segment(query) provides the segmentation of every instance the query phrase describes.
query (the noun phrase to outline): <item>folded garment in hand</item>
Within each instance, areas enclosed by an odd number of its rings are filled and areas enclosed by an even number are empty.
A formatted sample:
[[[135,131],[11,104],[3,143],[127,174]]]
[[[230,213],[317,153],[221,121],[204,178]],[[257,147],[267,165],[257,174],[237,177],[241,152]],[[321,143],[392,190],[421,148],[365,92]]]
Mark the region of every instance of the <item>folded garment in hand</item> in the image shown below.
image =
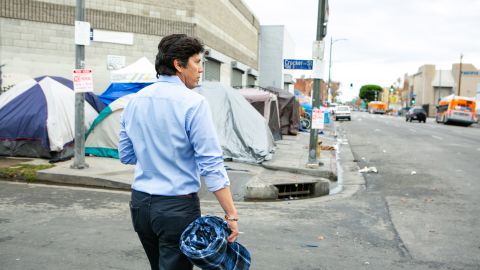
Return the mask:
[[[180,242],[180,249],[190,260],[196,266],[204,270],[248,270],[251,263],[251,258],[250,254],[246,248],[237,242],[229,243],[227,239],[230,232],[226,221],[219,217],[207,215],[199,218],[194,221],[186,228],[182,234]]]

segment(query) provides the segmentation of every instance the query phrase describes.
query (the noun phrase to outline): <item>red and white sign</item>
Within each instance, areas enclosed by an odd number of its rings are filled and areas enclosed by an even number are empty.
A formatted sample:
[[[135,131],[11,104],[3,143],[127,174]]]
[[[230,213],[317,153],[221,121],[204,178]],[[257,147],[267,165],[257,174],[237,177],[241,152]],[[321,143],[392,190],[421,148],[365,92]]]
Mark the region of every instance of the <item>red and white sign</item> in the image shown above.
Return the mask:
[[[324,111],[318,108],[313,108],[312,111],[312,129],[323,129],[324,127]]]
[[[73,79],[74,91],[78,93],[83,92],[93,92],[93,71],[91,70],[76,69],[74,70],[73,71]]]

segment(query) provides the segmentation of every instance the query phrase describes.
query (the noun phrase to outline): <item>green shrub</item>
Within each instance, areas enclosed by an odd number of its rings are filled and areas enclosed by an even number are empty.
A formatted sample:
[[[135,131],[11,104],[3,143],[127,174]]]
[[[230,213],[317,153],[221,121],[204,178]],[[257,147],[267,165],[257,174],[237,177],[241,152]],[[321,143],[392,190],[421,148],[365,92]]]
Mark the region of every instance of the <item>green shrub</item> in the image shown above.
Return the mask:
[[[18,179],[25,180],[28,182],[32,182],[36,180],[37,175],[37,171],[46,169],[54,167],[55,166],[50,164],[38,165],[25,164],[21,164],[19,165],[13,166],[6,168],[0,168],[0,177]]]

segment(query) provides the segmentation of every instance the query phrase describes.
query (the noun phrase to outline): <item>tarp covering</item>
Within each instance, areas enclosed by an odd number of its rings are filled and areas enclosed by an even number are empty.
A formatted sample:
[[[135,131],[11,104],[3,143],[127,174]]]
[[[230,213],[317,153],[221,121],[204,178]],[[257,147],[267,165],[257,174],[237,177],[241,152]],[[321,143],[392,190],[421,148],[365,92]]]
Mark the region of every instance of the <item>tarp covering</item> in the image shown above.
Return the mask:
[[[73,144],[75,129],[75,95],[72,81],[61,77],[50,77],[45,76],[21,82],[0,96],[0,155],[9,156],[41,157],[59,159],[68,157],[73,155]],[[85,93],[85,128],[88,129],[100,111],[105,105],[92,93]]]
[[[217,82],[211,82],[205,81],[201,86],[194,89],[207,98],[212,112],[214,122],[224,154],[224,158],[230,158],[234,160],[246,162],[257,163],[270,159],[274,150],[274,142],[272,134],[263,116],[241,95],[235,89]]]
[[[150,83],[111,83],[107,89],[99,96],[100,100],[105,104],[108,105],[112,102],[121,97],[132,93],[136,93],[143,88],[152,84],[152,82],[148,82]]]
[[[270,129],[275,140],[282,140],[282,134],[280,128],[280,121],[278,104],[278,100],[276,95],[272,93],[252,88],[246,88],[241,90],[240,88],[239,93],[250,102],[253,107],[262,114],[268,123]]]
[[[299,110],[299,103],[296,99],[294,95],[287,91],[286,90],[273,87],[267,87],[267,90],[277,95],[279,102],[279,106],[280,122],[282,134],[287,135],[296,135],[299,130],[300,119]]]
[[[258,163],[271,158],[274,147],[274,143],[272,134],[264,118],[249,103],[244,97],[231,87],[222,85],[218,82],[204,82],[202,86],[194,90],[206,97],[212,111],[214,122],[222,149],[224,154],[224,158],[230,158],[239,161],[254,163]],[[85,154],[98,156],[118,158],[118,140],[120,115],[127,103],[136,94],[129,94],[124,92],[116,94],[122,97],[114,101],[98,115],[87,134]]]
[[[103,157],[119,158],[118,153],[118,147],[120,127],[120,117],[123,110],[128,103],[136,94],[134,93],[125,95],[114,101],[99,114],[86,134],[85,149],[85,154],[88,155]]]
[[[156,81],[156,73],[155,66],[145,57],[143,57],[138,60],[132,64],[122,69],[111,71],[111,82],[152,82]]]

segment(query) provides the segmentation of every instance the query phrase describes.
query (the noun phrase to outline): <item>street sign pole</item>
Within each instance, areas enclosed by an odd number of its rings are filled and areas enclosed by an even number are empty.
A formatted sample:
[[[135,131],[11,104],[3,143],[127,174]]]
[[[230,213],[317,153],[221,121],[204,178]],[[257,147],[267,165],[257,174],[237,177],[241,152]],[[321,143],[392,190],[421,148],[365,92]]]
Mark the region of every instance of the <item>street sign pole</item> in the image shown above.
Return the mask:
[[[316,40],[321,41],[326,33],[325,21],[326,9],[325,10],[327,0],[318,0],[318,8],[317,27]],[[306,165],[313,166],[318,166],[319,164],[316,156],[317,148],[318,134],[318,130],[311,128],[310,131],[310,138],[309,149],[308,164]],[[313,86],[312,107],[312,116],[313,114],[313,108],[320,108],[321,103],[320,86],[321,78],[315,78]]]
[[[77,169],[81,169],[88,168],[88,164],[85,163],[85,151],[84,147],[85,141],[85,125],[84,108],[85,98],[83,92],[75,92],[75,123],[74,156],[74,161],[71,167]],[[75,46],[76,61],[75,59],[75,69],[85,69],[85,64],[84,60],[85,58],[85,46],[77,44]],[[76,0],[75,19],[77,21],[85,21],[85,5],[84,0]]]

